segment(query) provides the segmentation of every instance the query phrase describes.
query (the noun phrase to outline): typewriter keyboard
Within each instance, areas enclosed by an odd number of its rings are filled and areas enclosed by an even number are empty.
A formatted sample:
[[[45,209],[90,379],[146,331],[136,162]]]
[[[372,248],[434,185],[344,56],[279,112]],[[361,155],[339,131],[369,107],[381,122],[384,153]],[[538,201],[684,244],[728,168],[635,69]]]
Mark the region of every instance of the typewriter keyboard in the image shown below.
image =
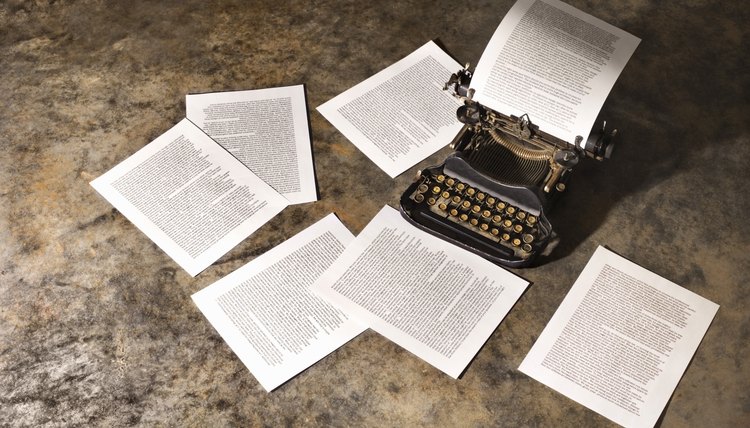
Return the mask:
[[[521,209],[494,195],[449,176],[442,174],[422,175],[420,183],[410,197],[413,201],[436,214],[453,222],[485,238],[511,250],[519,257],[524,259],[530,256],[539,234],[538,220],[536,216]]]

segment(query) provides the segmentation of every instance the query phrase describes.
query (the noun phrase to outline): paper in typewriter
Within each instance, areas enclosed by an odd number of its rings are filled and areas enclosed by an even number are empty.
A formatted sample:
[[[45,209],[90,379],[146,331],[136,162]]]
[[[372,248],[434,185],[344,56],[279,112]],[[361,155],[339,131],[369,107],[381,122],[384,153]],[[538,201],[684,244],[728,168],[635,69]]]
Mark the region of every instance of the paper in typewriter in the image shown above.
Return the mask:
[[[451,75],[462,67],[434,43],[430,41],[406,57],[318,107],[318,111],[360,150],[390,176],[395,177],[451,142],[463,125],[455,117],[460,102],[442,88]]]
[[[454,378],[458,377],[522,294],[528,283],[524,280],[474,254],[457,247],[416,228],[402,218],[398,212],[386,205],[346,249],[336,262],[313,286],[313,290],[353,317],[412,353]]]
[[[599,247],[520,366],[522,372],[621,425],[628,427],[652,426],[656,423],[714,317],[718,309],[717,305],[603,248]]]
[[[272,218],[288,204],[286,200],[186,118],[106,173],[91,182],[92,186],[137,227],[192,276],[196,275]]]
[[[474,100],[503,114],[519,116],[526,114],[543,131],[572,144],[579,134],[585,143],[608,93],[641,39],[557,0],[518,0],[499,25],[476,66],[471,85],[476,91]]]
[[[292,204],[315,201],[317,197],[304,89],[302,85],[295,86],[239,91],[186,95],[186,117],[236,157],[254,173],[286,198]]]
[[[365,327],[349,318],[342,312],[311,292],[310,286],[336,259],[354,237],[335,215],[331,214],[227,276],[193,295],[193,300],[217,331],[264,388],[269,392],[318,361],[362,332]]]

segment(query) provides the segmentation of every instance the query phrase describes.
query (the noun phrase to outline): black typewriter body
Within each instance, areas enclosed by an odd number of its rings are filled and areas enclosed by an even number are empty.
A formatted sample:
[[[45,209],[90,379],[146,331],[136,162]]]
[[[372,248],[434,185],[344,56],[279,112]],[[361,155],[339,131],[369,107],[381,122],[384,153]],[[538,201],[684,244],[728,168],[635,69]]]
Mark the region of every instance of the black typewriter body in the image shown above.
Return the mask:
[[[554,202],[565,190],[573,168],[581,157],[608,158],[612,149],[611,140],[617,131],[605,133],[603,128],[598,132],[593,132],[586,144],[581,144],[581,138],[570,144],[538,129],[526,115],[520,117],[508,116],[488,108],[472,100],[473,90],[469,89],[471,73],[465,69],[453,75],[446,85],[464,104],[458,108],[457,117],[465,125],[451,144],[454,151],[442,164],[429,167],[419,171],[415,180],[401,196],[400,211],[404,217],[419,228],[499,264],[511,267],[527,267],[545,250],[553,236],[553,228],[546,216]]]

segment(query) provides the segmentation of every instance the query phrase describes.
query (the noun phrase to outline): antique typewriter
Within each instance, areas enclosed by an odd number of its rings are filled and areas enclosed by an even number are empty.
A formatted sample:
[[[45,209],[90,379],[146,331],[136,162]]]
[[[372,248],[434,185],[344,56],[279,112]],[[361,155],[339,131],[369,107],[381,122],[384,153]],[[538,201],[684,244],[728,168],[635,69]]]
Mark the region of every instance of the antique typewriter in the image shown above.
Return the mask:
[[[444,88],[464,102],[457,112],[458,119],[465,125],[450,145],[454,151],[442,164],[419,171],[415,180],[401,196],[400,211],[405,218],[420,228],[499,264],[511,267],[523,267],[531,264],[545,249],[554,235],[547,214],[554,200],[564,191],[572,170],[582,156],[601,160],[610,156],[613,147],[611,141],[617,131],[605,132],[604,125],[583,144],[580,136],[572,143],[561,140],[538,129],[526,114],[521,117],[508,116],[488,108],[472,100],[473,90],[468,87],[472,76],[467,67],[450,77]]]

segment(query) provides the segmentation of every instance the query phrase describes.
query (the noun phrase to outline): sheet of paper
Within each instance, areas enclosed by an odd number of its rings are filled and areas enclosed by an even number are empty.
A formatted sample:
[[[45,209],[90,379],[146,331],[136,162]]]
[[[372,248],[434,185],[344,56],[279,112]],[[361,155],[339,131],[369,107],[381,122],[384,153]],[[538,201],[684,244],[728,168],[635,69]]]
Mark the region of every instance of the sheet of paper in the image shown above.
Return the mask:
[[[336,261],[313,286],[313,290],[345,312],[452,377],[457,378],[522,294],[528,283],[524,280],[474,254],[454,246],[411,225],[395,210],[386,205]]]
[[[315,201],[317,197],[304,88],[302,84],[294,86],[242,91],[196,94],[186,95],[186,117],[232,154],[263,180],[293,204]]]
[[[335,215],[331,214],[222,279],[193,295],[194,302],[235,353],[268,392],[274,389],[361,333],[366,327],[348,318],[345,314],[311,292],[310,286],[336,259],[354,237]]]
[[[195,276],[281,211],[287,205],[287,201],[187,119],[183,119],[179,123],[106,173],[91,182],[92,186],[117,209],[191,275]]]
[[[395,177],[451,142],[463,125],[455,117],[460,102],[442,88],[452,75],[462,67],[434,43],[430,41],[408,56],[318,107],[318,111],[360,150],[389,175]]]
[[[689,363],[718,309],[717,305],[603,248],[599,247],[520,366],[522,372],[619,424],[628,427],[652,426],[656,423]]]
[[[579,134],[585,143],[601,108],[614,83],[641,39],[557,0],[518,0],[499,25],[477,64],[471,85],[476,91],[475,100],[506,115],[529,115],[531,121],[544,131],[573,144]]]

